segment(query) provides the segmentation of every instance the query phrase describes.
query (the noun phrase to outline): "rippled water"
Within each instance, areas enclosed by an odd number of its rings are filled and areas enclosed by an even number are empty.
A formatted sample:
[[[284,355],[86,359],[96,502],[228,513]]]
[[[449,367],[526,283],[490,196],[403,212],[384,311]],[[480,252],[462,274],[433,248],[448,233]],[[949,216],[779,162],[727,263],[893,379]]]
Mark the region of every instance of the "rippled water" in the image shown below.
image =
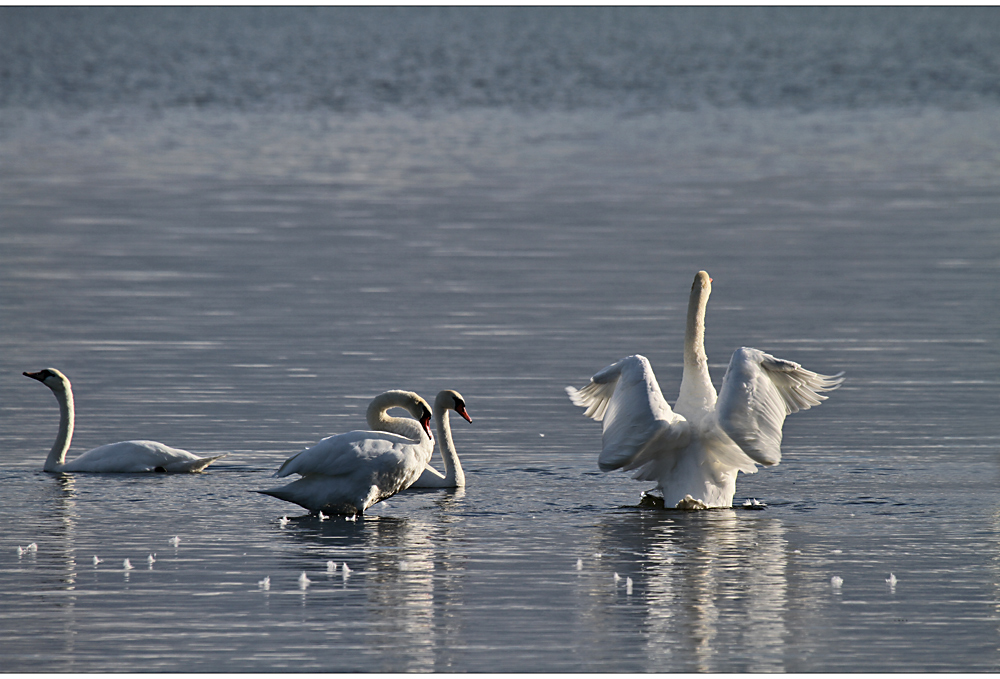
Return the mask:
[[[801,109],[718,106],[739,92],[754,55],[766,57],[769,92],[793,70],[790,57],[755,51],[767,22],[751,11],[746,35],[712,18],[700,36],[715,55],[721,43],[745,58],[734,77],[714,60],[692,81],[706,92],[727,84],[714,104],[691,112],[656,84],[638,98],[656,106],[616,105],[598,79],[574,84],[558,79],[559,66],[580,50],[569,37],[511,63],[501,47],[468,58],[479,68],[538,69],[540,90],[488,78],[516,106],[473,105],[442,86],[432,51],[396,104],[370,97],[375,76],[346,78],[349,106],[262,97],[262,111],[232,101],[245,89],[281,81],[292,94],[308,90],[284,70],[273,82],[262,65],[267,55],[296,55],[299,70],[320,78],[295,42],[242,40],[259,33],[253,12],[187,33],[204,59],[187,62],[168,51],[159,61],[114,36],[143,34],[143,13],[85,14],[94,54],[120,56],[53,86],[47,61],[12,61],[2,77],[21,83],[0,107],[0,658],[5,671],[997,671],[1000,668],[1000,502],[996,427],[999,130],[979,43],[997,13],[915,14],[892,30],[918,41],[943,30],[942,44],[961,45],[933,62],[953,79],[952,98],[916,87],[917,105],[900,108],[892,88],[845,84],[859,102],[880,97],[881,105],[842,108],[813,97]],[[640,351],[650,359],[671,401],[679,385],[687,291],[698,268],[714,276],[706,345],[718,383],[733,350],[743,344],[849,379],[818,409],[789,417],[781,466],[740,476],[735,509],[697,512],[638,510],[642,483],[596,470],[601,430],[564,396],[612,360]],[[463,392],[473,424],[452,418],[467,478],[465,491],[410,491],[373,507],[362,521],[323,520],[253,490],[272,486],[270,475],[287,456],[331,433],[362,427],[366,402],[386,388],[415,389],[427,398],[445,387]],[[197,452],[231,453],[203,475],[52,475],[39,471],[53,439],[59,412],[48,391],[19,373],[52,365],[74,380],[78,424],[70,456],[109,441],[150,438]],[[627,37],[653,45],[659,13],[612,14],[619,21],[602,33],[586,13],[574,15],[607,69],[623,77]],[[413,18],[425,28],[458,25],[446,55],[476,41],[480,13],[409,13],[386,29],[365,12],[349,14],[369,29],[410,36],[378,65],[406,63]],[[798,54],[829,66],[826,47],[879,32],[884,24],[839,12]],[[191,108],[177,93],[200,91],[183,83],[215,83],[215,103]],[[280,15],[277,37],[313,25],[315,13]],[[4,25],[39,31],[32,14],[0,9]],[[231,81],[208,76],[238,46],[253,58],[228,62]],[[555,31],[532,13],[504,12],[505,21]],[[442,110],[411,114],[413,100],[444,101]],[[587,106],[567,107],[560,93],[577,92]],[[748,497],[767,503],[764,512],[738,506]],[[708,15],[683,13],[690,27]]]

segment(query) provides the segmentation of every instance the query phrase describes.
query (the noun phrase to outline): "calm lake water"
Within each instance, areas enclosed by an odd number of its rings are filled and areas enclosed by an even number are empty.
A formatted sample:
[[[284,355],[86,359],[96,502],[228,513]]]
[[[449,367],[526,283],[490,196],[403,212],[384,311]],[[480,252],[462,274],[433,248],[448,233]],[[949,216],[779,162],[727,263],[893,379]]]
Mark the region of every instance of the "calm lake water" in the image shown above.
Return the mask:
[[[997,431],[1000,250],[1000,10],[976,10],[73,10],[0,8],[0,523],[0,666],[13,672],[278,671],[727,672],[1000,671],[1000,436]],[[739,479],[734,510],[686,512],[638,509],[643,483],[596,469],[601,430],[563,392],[629,353],[646,354],[669,401],[678,393],[688,290],[699,268],[714,276],[705,341],[717,385],[735,348],[752,346],[848,381],[821,406],[786,420],[782,464]],[[330,434],[363,427],[367,401],[390,388],[461,391],[474,421],[451,420],[469,486],[463,491],[411,491],[382,502],[357,521],[311,518],[300,507],[257,494],[286,457]],[[20,373],[57,366],[74,382],[78,424],[70,457],[103,443],[140,437],[226,457],[198,475],[51,475],[40,471],[59,421],[50,391]],[[764,512],[740,509],[747,497],[767,503]]]

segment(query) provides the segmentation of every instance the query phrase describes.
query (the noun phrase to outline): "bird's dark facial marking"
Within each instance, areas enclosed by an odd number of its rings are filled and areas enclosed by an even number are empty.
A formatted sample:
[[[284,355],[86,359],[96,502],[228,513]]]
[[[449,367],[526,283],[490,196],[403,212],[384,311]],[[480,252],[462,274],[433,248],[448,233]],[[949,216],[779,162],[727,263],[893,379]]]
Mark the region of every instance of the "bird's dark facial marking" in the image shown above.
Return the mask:
[[[470,416],[468,415],[465,404],[463,400],[455,397],[455,405],[454,410],[466,420],[471,423],[472,421]]]

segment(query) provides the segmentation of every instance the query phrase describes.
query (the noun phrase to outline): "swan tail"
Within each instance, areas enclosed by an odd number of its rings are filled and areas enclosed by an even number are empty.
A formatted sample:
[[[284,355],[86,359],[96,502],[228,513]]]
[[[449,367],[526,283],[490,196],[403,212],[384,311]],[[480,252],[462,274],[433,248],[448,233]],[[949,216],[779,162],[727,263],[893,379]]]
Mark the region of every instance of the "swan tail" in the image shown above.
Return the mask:
[[[312,506],[290,487],[286,486],[282,487],[260,490],[255,490],[254,492],[273,497],[283,501],[298,505],[315,514],[319,509]]]
[[[201,472],[216,460],[226,457],[230,453],[226,453],[221,455],[187,461],[188,460],[172,463],[166,467],[166,472],[183,472],[192,473]]]
[[[270,489],[258,490],[251,491],[261,494],[270,496],[285,501],[296,503],[292,498],[290,493],[284,488],[274,488]]]
[[[366,506],[363,502],[327,497],[316,493],[317,489],[314,482],[324,484],[324,479],[300,479],[288,485],[283,487],[252,491],[261,494],[270,496],[280,500],[299,505],[314,514],[321,512],[328,514],[349,515],[362,515]]]

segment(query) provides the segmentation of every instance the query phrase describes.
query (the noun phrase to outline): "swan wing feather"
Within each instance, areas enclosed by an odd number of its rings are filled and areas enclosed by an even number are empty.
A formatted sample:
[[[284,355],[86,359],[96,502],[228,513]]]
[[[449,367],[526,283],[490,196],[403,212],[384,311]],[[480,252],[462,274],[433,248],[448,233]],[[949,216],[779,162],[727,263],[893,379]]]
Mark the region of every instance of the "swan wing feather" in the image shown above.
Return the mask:
[[[273,476],[284,477],[292,474],[330,476],[349,476],[357,472],[377,474],[400,466],[408,456],[419,456],[426,448],[426,457],[420,465],[421,470],[429,460],[433,445],[419,444],[403,436],[388,432],[372,431],[354,431],[328,437],[287,459]]]
[[[663,397],[648,359],[640,355],[633,355],[620,360],[595,374],[588,385],[578,390],[568,386],[566,390],[573,404],[586,408],[585,415],[603,423],[602,451],[598,460],[600,469],[607,471],[620,468],[630,470],[642,466],[662,453],[663,449],[686,445],[689,434],[686,419],[673,412]]]
[[[213,461],[225,455],[203,458],[184,450],[171,447],[155,441],[133,440],[106,444],[85,452],[62,467],[60,471],[71,472],[125,473],[153,472],[158,469],[169,472],[201,471]]]
[[[746,454],[758,463],[769,466],[779,464],[781,457],[782,426],[787,415],[818,405],[828,397],[820,393],[836,389],[844,379],[839,375],[829,376],[809,371],[797,363],[777,358],[757,349],[742,347],[733,354],[723,382],[716,409],[719,426]]]

